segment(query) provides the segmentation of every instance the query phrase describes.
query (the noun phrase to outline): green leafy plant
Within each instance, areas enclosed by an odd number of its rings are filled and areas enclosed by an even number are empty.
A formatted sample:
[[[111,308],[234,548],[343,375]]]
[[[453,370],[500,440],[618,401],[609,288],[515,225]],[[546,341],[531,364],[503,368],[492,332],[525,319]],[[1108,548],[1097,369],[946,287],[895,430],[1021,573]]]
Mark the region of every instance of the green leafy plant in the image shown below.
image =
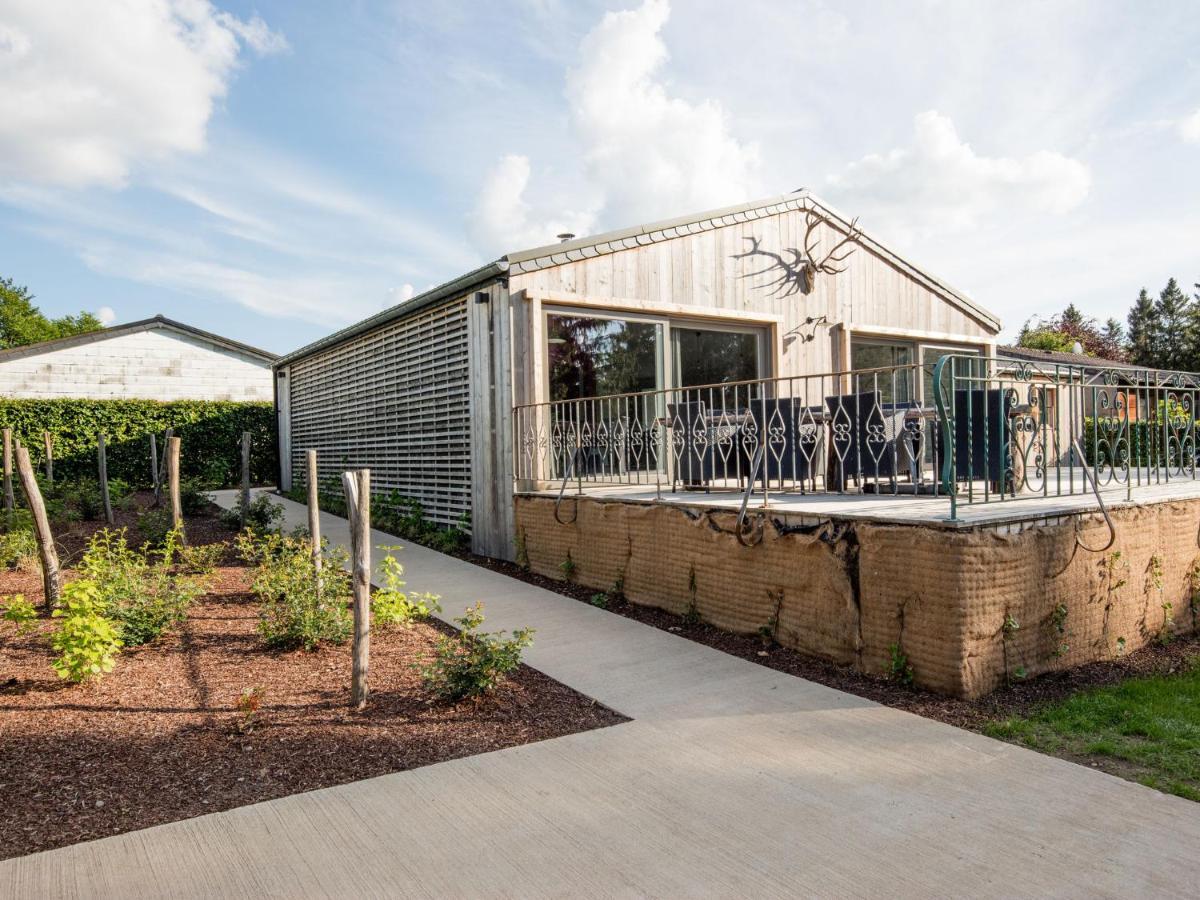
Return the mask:
[[[1058,639],[1053,655],[1057,658],[1064,656],[1070,649],[1070,644],[1060,639],[1066,636],[1066,623],[1069,611],[1065,603],[1058,603],[1051,612],[1049,619],[1051,627]]]
[[[194,575],[208,575],[212,573],[221,561],[225,553],[226,545],[222,543],[184,546],[178,549],[178,568],[182,573]]]
[[[82,574],[93,583],[105,614],[116,624],[124,646],[137,646],[151,642],[183,621],[191,604],[203,592],[200,583],[177,572],[176,564],[180,546],[180,536],[177,530],[169,532],[161,549],[153,550],[147,545],[138,550],[128,547],[125,530],[100,529],[93,537],[79,567]]]
[[[60,678],[78,683],[101,676],[114,670],[116,657],[123,645],[116,625],[104,615],[104,604],[96,585],[88,579],[79,579],[65,586],[60,597],[60,606],[53,611],[52,616],[63,619],[58,629],[51,637],[51,646],[58,656],[51,664]]]
[[[0,615],[0,619],[14,624],[18,634],[23,635],[28,633],[36,628],[38,617],[37,611],[31,602],[26,599],[24,595],[18,594],[9,598]]]
[[[246,507],[246,527],[260,533],[277,530],[283,521],[284,511],[282,504],[273,501],[268,494],[258,494]],[[242,504],[240,496],[238,502],[233,508],[222,511],[220,518],[223,524],[235,530],[241,527],[241,516]]]
[[[625,578],[624,574],[618,574],[614,580],[613,584],[608,593],[614,602],[623,602],[625,599]]]
[[[391,491],[386,496],[372,500],[372,517],[378,528],[397,536],[448,554],[461,554],[468,548],[471,528],[469,512],[464,512],[453,526],[447,527],[431,521],[421,503],[396,491]]]
[[[166,541],[173,528],[171,513],[165,508],[159,507],[146,509],[138,513],[136,523],[137,529],[144,542],[152,546],[162,546]]]
[[[592,595],[589,602],[594,606],[603,609],[608,609],[610,599],[607,593],[600,592]]]
[[[566,557],[558,566],[563,575],[564,580],[569,583],[573,583],[577,575],[577,565],[573,559],[570,551],[568,549]]]
[[[435,594],[404,592],[403,567],[393,554],[399,547],[380,547],[386,554],[380,565],[382,585],[372,595],[371,603],[373,619],[380,625],[409,627],[413,622],[428,619],[434,612],[441,611],[440,598]]]
[[[32,572],[39,565],[37,540],[32,529],[32,523],[20,525],[0,535],[0,567]],[[28,510],[16,510],[14,516],[20,513],[28,518]]]
[[[184,516],[190,516],[199,515],[207,511],[211,504],[208,482],[199,476],[195,476],[180,479],[180,503]]]
[[[440,699],[452,702],[481,695],[492,690],[520,664],[522,652],[532,643],[534,631],[528,628],[516,630],[507,639],[504,632],[486,633],[479,630],[484,620],[483,603],[478,603],[455,620],[461,629],[450,635],[438,635],[433,661],[421,671],[425,684]]]
[[[239,537],[239,551],[246,559],[255,561],[256,567],[252,590],[261,603],[258,627],[260,635],[268,648],[313,650],[323,643],[344,643],[352,633],[352,618],[347,604],[351,594],[349,575],[344,568],[347,558],[343,549],[326,550],[320,572],[315,568],[309,542],[273,532],[261,535],[248,530]]]
[[[1163,620],[1157,638],[1159,643],[1164,646],[1168,644],[1173,640],[1174,634],[1174,623],[1173,604],[1169,601],[1164,601],[1161,605],[1163,612]]]
[[[888,675],[890,679],[906,686],[912,685],[914,680],[914,671],[906,654],[898,643],[889,645],[889,660]]]

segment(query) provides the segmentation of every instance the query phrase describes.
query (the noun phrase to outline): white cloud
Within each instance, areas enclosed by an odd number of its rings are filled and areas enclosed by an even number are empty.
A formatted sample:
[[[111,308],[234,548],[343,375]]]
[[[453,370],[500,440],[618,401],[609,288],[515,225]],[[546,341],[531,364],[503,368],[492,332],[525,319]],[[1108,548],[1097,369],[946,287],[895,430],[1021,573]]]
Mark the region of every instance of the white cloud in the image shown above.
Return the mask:
[[[1185,142],[1196,144],[1200,144],[1200,109],[1197,109],[1195,112],[1179,120],[1178,125],[1178,130],[1181,137]]]
[[[730,134],[725,111],[719,103],[709,99],[692,102],[672,95],[661,75],[669,54],[660,34],[670,14],[668,0],[646,0],[639,9],[607,13],[597,27],[583,40],[579,54],[582,64],[568,74],[566,91],[574,126],[585,149],[584,161],[589,175],[603,192],[605,213],[614,221],[624,224],[744,200],[758,193],[758,148],[741,142]]]
[[[67,0],[13,0],[0,13],[0,173],[0,177],[76,187],[95,185],[122,187],[134,166],[178,154],[204,149],[207,126],[216,102],[224,97],[244,44],[261,53],[278,52],[287,44],[257,17],[247,22],[215,9],[207,0],[130,0],[124,3],[74,3]]]
[[[95,315],[102,325],[107,326],[113,323],[116,319],[116,314],[111,306],[101,306],[96,310]]]
[[[595,217],[591,212],[538,215],[526,197],[530,176],[530,162],[527,156],[510,154],[502,158],[488,174],[469,218],[473,239],[490,253],[504,252],[549,244],[561,233],[583,234],[590,230]]]
[[[715,99],[692,101],[673,95],[662,72],[669,55],[660,34],[671,12],[667,0],[646,0],[636,9],[607,13],[582,41],[577,57],[582,62],[567,73],[565,90],[572,134],[582,152],[583,185],[572,193],[587,198],[582,212],[542,215],[541,210],[554,208],[553,198],[530,199],[531,161],[525,155],[504,156],[488,174],[471,217],[472,231],[479,243],[490,248],[549,243],[558,229],[582,234],[598,224],[613,227],[714,207],[760,195],[758,147],[732,136],[724,109]]]
[[[1062,215],[1080,205],[1088,195],[1092,179],[1088,167],[1080,161],[1045,149],[1020,158],[982,156],[960,137],[951,119],[932,110],[915,116],[913,144],[881,154],[869,154],[826,180],[829,197],[850,212],[884,223],[884,228],[911,230],[951,230],[971,227],[1002,208]]]

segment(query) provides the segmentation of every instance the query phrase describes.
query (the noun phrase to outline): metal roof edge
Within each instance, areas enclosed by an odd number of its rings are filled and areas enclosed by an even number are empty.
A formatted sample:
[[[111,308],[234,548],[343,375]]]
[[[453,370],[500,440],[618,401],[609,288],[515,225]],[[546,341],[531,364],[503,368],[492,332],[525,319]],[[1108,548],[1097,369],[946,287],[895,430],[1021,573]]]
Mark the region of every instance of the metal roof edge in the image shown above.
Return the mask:
[[[351,338],[387,323],[407,316],[437,302],[460,294],[479,284],[504,275],[508,270],[508,263],[502,259],[487,264],[355,323],[278,358],[274,364],[276,368],[287,365],[320,351],[340,344]]]
[[[139,332],[163,328],[193,336],[244,354],[256,357],[269,364],[278,358],[277,354],[174,320],[159,314],[150,318],[133,321],[78,334],[36,343],[0,350],[0,361],[19,359],[96,342]]]

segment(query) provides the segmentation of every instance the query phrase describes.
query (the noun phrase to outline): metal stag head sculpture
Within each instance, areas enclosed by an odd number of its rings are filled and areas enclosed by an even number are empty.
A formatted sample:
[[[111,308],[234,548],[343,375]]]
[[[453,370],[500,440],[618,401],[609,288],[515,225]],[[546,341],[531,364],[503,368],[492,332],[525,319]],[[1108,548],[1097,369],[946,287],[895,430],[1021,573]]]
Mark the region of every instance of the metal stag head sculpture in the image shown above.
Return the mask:
[[[787,247],[779,253],[762,250],[757,236],[743,238],[752,244],[747,252],[735,254],[733,258],[763,257],[772,262],[764,269],[746,273],[745,277],[770,275],[775,277],[765,285],[774,296],[789,297],[797,293],[808,294],[814,289],[817,274],[835,275],[845,271],[844,262],[854,251],[862,236],[856,218],[849,223],[845,236],[820,258],[816,256],[819,239],[818,227],[826,218],[809,210],[805,215],[806,230],[802,250]]]

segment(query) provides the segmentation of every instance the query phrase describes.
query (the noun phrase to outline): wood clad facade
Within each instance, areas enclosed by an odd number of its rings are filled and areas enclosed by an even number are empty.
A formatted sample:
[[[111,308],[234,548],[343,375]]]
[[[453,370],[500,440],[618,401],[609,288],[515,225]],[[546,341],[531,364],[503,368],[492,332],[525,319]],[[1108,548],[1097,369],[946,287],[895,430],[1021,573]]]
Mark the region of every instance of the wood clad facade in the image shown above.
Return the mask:
[[[373,494],[382,495],[395,491],[420,503],[432,521],[453,526],[471,510],[471,431],[468,306],[465,296],[395,321],[293,362],[280,372],[281,403],[281,436],[289,465],[283,474],[284,487],[290,487],[291,473],[303,473],[305,452],[313,448],[318,454],[320,480],[337,479],[348,468],[370,468]]]
[[[836,275],[817,274],[811,293],[803,293],[789,272],[767,253],[789,262],[804,245],[807,212],[820,214],[818,256],[844,236],[848,223],[811,200],[761,216],[721,225],[721,221],[668,229],[656,240],[648,235],[624,239],[625,248],[600,252],[583,250],[518,262],[510,266],[509,288],[515,304],[516,337],[530,357],[539,340],[541,308],[550,305],[665,315],[674,318],[763,325],[770,329],[773,350],[770,374],[779,377],[841,371],[849,366],[848,347],[853,337],[884,337],[987,351],[993,349],[999,325],[989,314],[865,238],[845,263],[845,271]],[[519,402],[543,401],[544,378],[530,371]]]
[[[810,292],[802,291],[795,263],[812,217],[820,216],[818,256],[841,239],[849,225],[844,218],[801,192],[771,201],[511,255],[434,292],[443,295],[460,285],[463,292],[434,306],[420,297],[383,318],[285,358],[280,388],[281,434],[289,436],[283,455],[297,473],[304,450],[318,449],[324,478],[349,466],[370,466],[376,493],[395,490],[419,500],[435,522],[453,524],[469,510],[475,552],[512,559],[514,552],[513,479],[513,406],[547,399],[547,310],[652,316],[675,322],[753,326],[765,335],[767,376],[793,376],[848,370],[854,340],[904,341],[913,348],[938,347],[992,354],[1000,323],[986,311],[864,236],[839,275],[818,274]]]

